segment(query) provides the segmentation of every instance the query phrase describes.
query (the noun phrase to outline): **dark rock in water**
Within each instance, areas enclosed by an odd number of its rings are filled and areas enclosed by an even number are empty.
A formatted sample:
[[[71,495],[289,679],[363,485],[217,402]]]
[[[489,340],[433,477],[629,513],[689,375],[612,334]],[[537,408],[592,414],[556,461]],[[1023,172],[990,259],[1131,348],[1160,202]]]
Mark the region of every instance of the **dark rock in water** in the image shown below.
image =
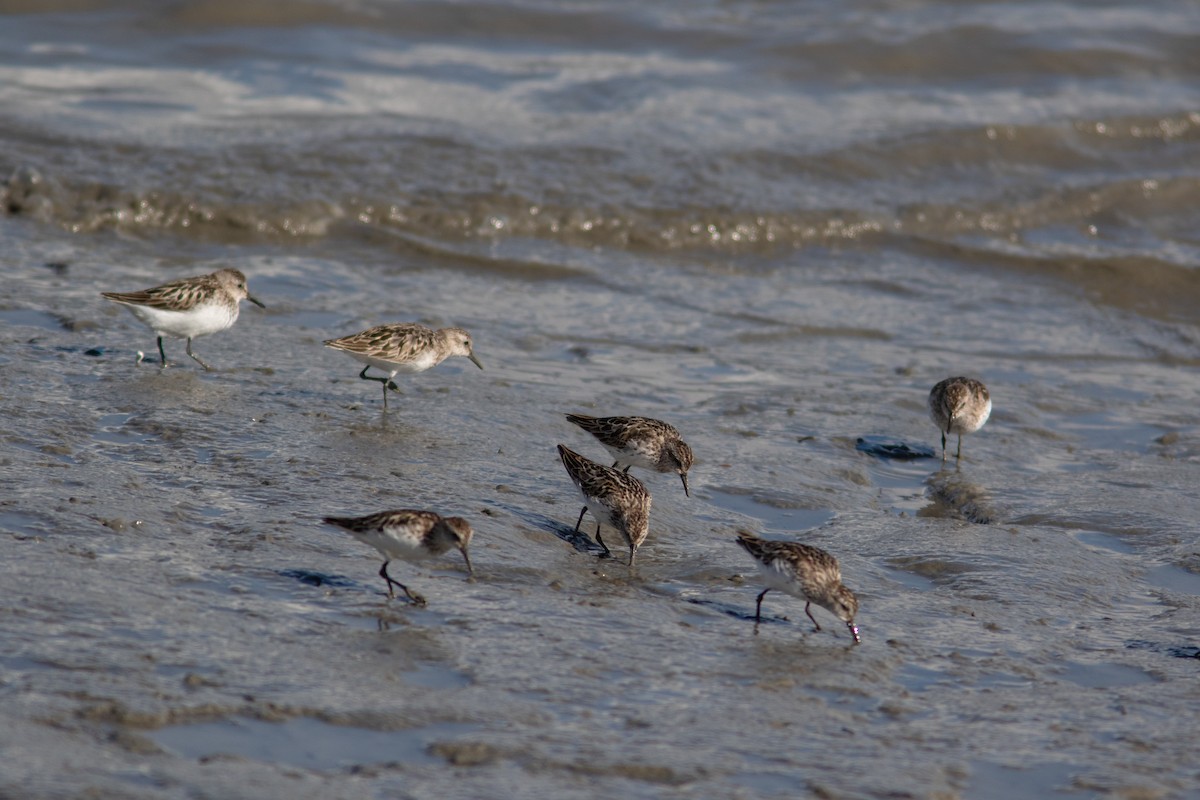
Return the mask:
[[[84,355],[93,357],[97,357],[102,356],[104,352],[103,348],[98,347],[96,348],[92,348],[84,352]]]
[[[1189,645],[1167,645],[1162,643],[1143,640],[1134,640],[1126,643],[1127,649],[1149,650],[1165,654],[1175,658],[1200,659],[1200,647]]]
[[[905,442],[882,436],[871,435],[860,437],[856,440],[856,449],[874,456],[881,458],[907,460],[935,457],[936,453],[933,447],[922,445],[911,445]]]

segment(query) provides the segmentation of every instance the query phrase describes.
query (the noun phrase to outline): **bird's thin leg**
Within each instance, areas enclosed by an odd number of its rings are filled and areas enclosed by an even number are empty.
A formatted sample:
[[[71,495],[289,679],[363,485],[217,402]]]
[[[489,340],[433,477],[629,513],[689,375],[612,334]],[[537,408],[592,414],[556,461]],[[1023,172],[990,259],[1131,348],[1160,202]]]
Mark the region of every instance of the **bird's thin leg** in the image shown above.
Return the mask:
[[[364,368],[360,374],[360,379],[380,382],[385,384],[385,388],[390,379],[385,377],[368,376],[366,373],[369,368],[370,370],[370,364]]]
[[[388,410],[387,392],[390,387],[395,391],[400,391],[390,377],[381,377],[369,376],[366,374],[371,365],[367,365],[360,373],[360,379],[380,382],[383,387],[383,392],[384,410]]]
[[[761,620],[761,606],[764,598],[770,590],[769,588],[764,590],[757,596],[756,605],[756,615],[755,619],[757,625]]]
[[[634,558],[636,553],[637,547],[634,543],[630,543],[630,555],[628,565],[631,569],[634,564]]]
[[[425,605],[427,601],[423,597],[410,591],[405,585],[391,578],[385,569],[390,562],[389,560],[382,565],[379,574],[388,582],[389,598],[393,598],[394,594],[392,590],[393,585],[399,587],[411,601],[418,605]]]
[[[961,433],[958,437],[958,444],[956,456],[956,460],[961,460],[961,447],[962,437]]]
[[[394,592],[392,588],[392,584],[401,585],[391,579],[386,570],[386,568],[389,562],[385,561],[382,565],[378,574],[385,579],[387,587],[388,595],[389,599],[394,598]]]
[[[821,627],[811,613],[810,608],[810,603],[806,602],[805,610],[806,614],[813,623],[815,627],[814,628],[815,631],[820,631]]]
[[[607,545],[603,541],[601,537],[601,526],[598,522],[595,537],[597,543],[604,548],[604,552],[601,557],[607,557],[611,556],[611,552]]]
[[[416,605],[421,606],[425,606],[427,603],[426,599],[421,595],[411,592],[406,586],[399,584],[410,600]]]
[[[758,628],[761,618],[761,606],[764,598],[770,590],[769,588],[763,590],[757,597],[756,605],[755,628],[755,633],[757,636]]]
[[[946,433],[942,432],[941,436],[942,448],[942,461],[944,464],[946,457]]]
[[[157,339],[157,344],[160,354],[161,364],[162,368],[167,366],[167,362],[163,345],[163,339],[160,335]]]
[[[578,532],[584,516],[587,511],[587,506],[585,505],[581,510],[580,514],[573,532],[579,533]]]
[[[211,368],[206,363],[193,353],[192,348],[192,341],[191,337],[188,337],[186,347],[186,352],[188,356],[192,358],[198,363],[208,372]],[[160,340],[160,347],[161,345],[161,338]]]

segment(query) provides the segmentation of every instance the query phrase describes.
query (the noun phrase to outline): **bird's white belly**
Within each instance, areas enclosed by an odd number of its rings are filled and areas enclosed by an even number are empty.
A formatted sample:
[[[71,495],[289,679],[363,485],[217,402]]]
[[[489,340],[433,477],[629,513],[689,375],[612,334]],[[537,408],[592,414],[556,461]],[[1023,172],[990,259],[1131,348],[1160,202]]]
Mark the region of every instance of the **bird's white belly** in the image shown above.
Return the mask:
[[[949,427],[949,433],[960,435],[972,433],[978,430],[985,424],[989,417],[992,409],[992,403],[989,398],[978,413],[972,413],[971,409],[966,409],[953,418]]]
[[[377,356],[351,351],[345,351],[359,362],[388,373],[393,376],[399,373],[414,373],[424,371],[438,364],[435,353],[423,354],[409,361],[399,363],[386,360]]]
[[[125,304],[133,315],[158,335],[176,338],[191,338],[210,334],[229,328],[237,320],[237,311],[235,306],[231,314],[230,307],[219,304],[206,304],[187,311],[173,311],[146,306]]]
[[[606,529],[619,530],[614,522],[612,509],[593,498],[591,498],[581,492],[580,494],[594,521],[602,528]]]
[[[656,469],[657,461],[647,452],[631,444],[621,448],[606,447],[612,455],[619,468],[636,467],[652,470]]]
[[[405,536],[376,532],[351,532],[352,536],[362,542],[374,548],[387,560],[398,559],[409,562],[422,560],[433,557],[433,553],[421,546],[420,541],[414,536]]]
[[[792,570],[783,565],[783,562],[776,561],[769,565],[757,562],[758,567],[764,583],[768,588],[780,591],[801,598],[806,598],[802,585],[796,578]]]

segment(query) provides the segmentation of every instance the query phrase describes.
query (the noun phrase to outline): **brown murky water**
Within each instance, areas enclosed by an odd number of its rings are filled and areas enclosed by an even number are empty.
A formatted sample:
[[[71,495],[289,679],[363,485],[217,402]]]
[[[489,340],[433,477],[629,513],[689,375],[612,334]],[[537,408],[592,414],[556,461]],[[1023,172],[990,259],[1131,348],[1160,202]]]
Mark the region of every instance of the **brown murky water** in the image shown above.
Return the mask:
[[[1200,789],[1194,750],[1200,659],[1198,336],[1200,193],[1200,13],[1184,3],[876,3],[281,3],[0,3],[0,234],[0,414],[5,645],[0,661],[0,788],[19,797],[859,797],[1184,797]],[[561,417],[566,412],[646,414],[673,421],[698,453],[688,500],[674,475],[645,476],[654,498],[651,534],[635,571],[597,557],[571,530],[579,504],[554,451],[559,442],[600,459],[605,453]],[[265,311],[247,305],[234,329],[195,342],[213,372],[135,364],[154,336],[98,292],[139,288],[228,265],[244,270]],[[431,508],[472,520],[475,583],[455,560],[391,571],[430,599],[427,609],[386,601],[375,553],[318,520],[397,507]],[[739,526],[828,548],[861,600],[859,648],[834,621],[812,634],[800,601],[770,594],[756,635],[754,567],[732,540]],[[375,323],[407,320],[469,328],[486,372],[458,359],[405,379],[389,416],[353,361],[319,343]],[[859,440],[931,448],[938,436],[924,409],[929,386],[954,373],[982,378],[996,408],[957,464],[874,456]]]

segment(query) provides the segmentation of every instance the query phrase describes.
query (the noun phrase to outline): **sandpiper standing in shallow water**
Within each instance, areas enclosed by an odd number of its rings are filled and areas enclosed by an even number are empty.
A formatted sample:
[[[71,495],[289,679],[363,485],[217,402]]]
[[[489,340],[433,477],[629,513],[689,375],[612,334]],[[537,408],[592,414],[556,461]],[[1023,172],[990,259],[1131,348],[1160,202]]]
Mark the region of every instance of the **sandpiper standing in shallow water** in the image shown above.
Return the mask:
[[[818,632],[822,629],[811,613],[810,604],[815,603],[830,611],[846,624],[856,644],[860,642],[859,630],[853,621],[858,609],[858,601],[853,592],[841,583],[840,569],[836,558],[819,548],[799,543],[765,540],[748,531],[738,531],[737,543],[755,559],[767,587],[757,597],[755,622],[757,627],[761,619],[761,606],[764,597],[772,588],[805,600],[805,611]]]
[[[416,604],[425,606],[425,599],[391,577],[386,570],[391,560],[396,559],[413,562],[429,559],[456,548],[462,553],[469,575],[474,575],[468,552],[468,545],[473,533],[469,523],[460,517],[445,518],[431,511],[395,510],[381,512],[361,517],[325,517],[324,522],[344,529],[358,540],[375,548],[385,560],[378,574],[386,580],[389,599],[394,597],[393,585],[398,587]]]
[[[566,471],[582,495],[586,509],[590,510],[597,523],[596,539],[607,555],[611,552],[601,537],[601,528],[605,525],[617,529],[630,549],[629,566],[632,567],[637,550],[647,537],[651,500],[649,492],[639,480],[617,469],[595,463],[560,444],[557,449]]]
[[[567,420],[594,436],[609,452],[615,460],[613,467],[628,472],[631,467],[635,466],[663,473],[675,473],[680,475],[686,495],[690,497],[688,474],[693,462],[693,453],[689,445],[682,440],[678,430],[668,423],[652,418],[633,416],[596,417],[579,414],[566,414]],[[575,529],[578,530],[587,508],[581,510]]]
[[[931,417],[941,432],[942,452],[942,462],[946,460],[946,438],[950,433],[959,435],[956,459],[960,459],[962,436],[979,430],[989,418],[992,408],[989,392],[982,382],[968,377],[952,377],[937,383],[929,393],[928,404]]]
[[[448,328],[433,330],[415,323],[399,323],[381,325],[345,337],[324,341],[325,346],[346,352],[365,366],[360,374],[361,379],[381,382],[383,386],[384,411],[388,406],[388,389],[400,391],[392,379],[400,372],[417,373],[432,368],[451,356],[465,356],[482,370],[483,366],[473,352],[471,335],[461,328]],[[367,376],[367,370],[373,367],[388,373],[387,377]]]
[[[245,299],[265,309],[263,304],[249,294],[244,273],[234,269],[222,269],[210,274],[182,279],[144,290],[124,293],[102,292],[102,296],[123,305],[140,321],[156,333],[162,367],[167,366],[162,337],[186,338],[186,353],[206,370],[211,368],[192,351],[192,341],[194,337],[211,334],[231,327],[238,319],[241,300]]]

